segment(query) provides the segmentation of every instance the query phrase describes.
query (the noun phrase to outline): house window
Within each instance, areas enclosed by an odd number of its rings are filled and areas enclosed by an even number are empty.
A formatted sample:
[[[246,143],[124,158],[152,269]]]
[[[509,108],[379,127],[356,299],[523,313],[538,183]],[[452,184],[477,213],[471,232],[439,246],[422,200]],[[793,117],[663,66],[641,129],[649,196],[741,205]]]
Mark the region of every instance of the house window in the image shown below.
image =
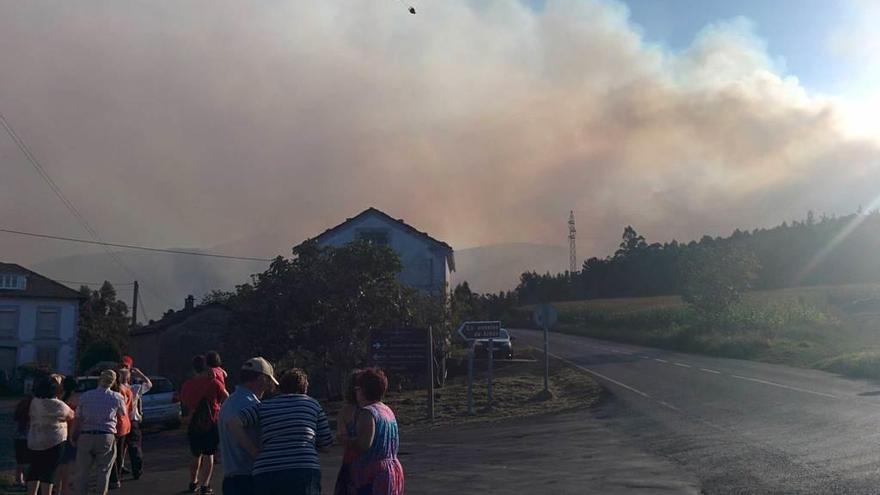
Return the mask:
[[[57,308],[39,308],[37,314],[36,337],[38,339],[60,339],[60,310]]]
[[[18,364],[17,359],[17,348],[13,347],[0,347],[0,375],[5,373],[7,377],[11,376]]]
[[[22,275],[12,274],[0,274],[0,289],[20,290],[24,290],[26,287],[26,277]]]
[[[50,346],[41,346],[36,348],[36,363],[39,365],[44,365],[53,370],[57,369],[58,348]]]
[[[18,339],[19,312],[17,307],[0,307],[0,339]]]
[[[389,232],[383,229],[381,230],[363,230],[358,232],[357,236],[358,240],[366,241],[371,244],[385,246],[389,245]]]

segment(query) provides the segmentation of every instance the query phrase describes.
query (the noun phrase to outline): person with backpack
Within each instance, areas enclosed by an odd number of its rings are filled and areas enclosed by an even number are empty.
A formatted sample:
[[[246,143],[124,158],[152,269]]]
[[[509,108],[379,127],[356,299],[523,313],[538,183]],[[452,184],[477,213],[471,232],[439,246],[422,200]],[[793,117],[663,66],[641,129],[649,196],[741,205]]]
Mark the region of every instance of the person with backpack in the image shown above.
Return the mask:
[[[198,490],[201,495],[213,494],[210,483],[213,470],[214,458],[219,442],[218,424],[220,405],[228,396],[226,389],[216,378],[207,365],[205,355],[196,355],[192,361],[194,376],[185,382],[181,388],[180,399],[185,409],[184,420],[188,425],[187,433],[190,450],[193,456],[190,466],[190,482],[187,490],[194,493]]]

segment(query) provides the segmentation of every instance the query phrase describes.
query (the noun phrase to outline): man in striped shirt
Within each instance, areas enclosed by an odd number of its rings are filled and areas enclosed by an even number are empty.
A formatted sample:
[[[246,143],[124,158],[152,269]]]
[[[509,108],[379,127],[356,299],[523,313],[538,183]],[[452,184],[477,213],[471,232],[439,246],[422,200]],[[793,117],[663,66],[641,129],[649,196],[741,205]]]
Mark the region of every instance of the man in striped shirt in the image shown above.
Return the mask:
[[[321,477],[317,451],[332,446],[332,436],[326,414],[318,402],[307,395],[308,381],[306,373],[298,368],[286,372],[280,379],[280,395],[243,409],[239,414],[239,421],[230,423],[230,431],[239,443],[255,457],[253,468],[254,492],[262,495],[289,494],[318,495],[321,489]],[[249,427],[259,427],[261,447],[257,447],[244,430]]]

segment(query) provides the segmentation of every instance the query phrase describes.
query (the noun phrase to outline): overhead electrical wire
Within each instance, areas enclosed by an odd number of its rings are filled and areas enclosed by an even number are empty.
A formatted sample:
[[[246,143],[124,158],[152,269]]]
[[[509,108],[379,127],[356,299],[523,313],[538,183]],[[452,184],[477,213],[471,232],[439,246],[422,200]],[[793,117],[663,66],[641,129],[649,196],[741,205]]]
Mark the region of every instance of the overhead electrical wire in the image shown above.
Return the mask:
[[[271,262],[271,258],[264,258],[237,256],[207,253],[202,252],[160,248],[137,245],[99,241],[36,233],[3,228],[0,228],[0,232],[26,236],[96,245],[138,250],[171,254],[175,254],[215,258],[235,260],[248,261]]]
[[[59,187],[45,170],[30,150],[26,144],[18,135],[2,113],[0,111],[0,123],[21,152],[27,159],[30,165],[37,171],[40,176],[49,186],[52,191],[76,219],[81,226],[88,232],[95,242],[102,243],[103,241],[100,236],[91,226],[85,218],[65,196]],[[121,268],[131,277],[136,280],[139,278],[122,260],[114,251],[110,250],[108,246],[104,246],[105,251],[114,261]],[[146,284],[145,287],[152,295],[172,307],[172,304],[160,294],[152,288],[150,284]]]
[[[51,279],[55,281],[66,284],[78,285],[95,286],[102,286],[105,282],[90,282],[76,281],[56,279]],[[124,286],[133,286],[135,282],[108,282],[115,287]]]

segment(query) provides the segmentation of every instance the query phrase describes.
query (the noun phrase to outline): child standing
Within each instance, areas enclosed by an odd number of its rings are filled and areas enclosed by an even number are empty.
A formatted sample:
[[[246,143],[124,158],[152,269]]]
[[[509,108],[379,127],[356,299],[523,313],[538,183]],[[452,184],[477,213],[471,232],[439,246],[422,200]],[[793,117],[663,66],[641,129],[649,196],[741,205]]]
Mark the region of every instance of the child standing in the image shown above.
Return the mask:
[[[205,354],[206,362],[209,367],[211,372],[216,380],[222,385],[223,389],[227,389],[225,381],[227,373],[222,367],[222,362],[219,354],[215,351],[210,351]]]

